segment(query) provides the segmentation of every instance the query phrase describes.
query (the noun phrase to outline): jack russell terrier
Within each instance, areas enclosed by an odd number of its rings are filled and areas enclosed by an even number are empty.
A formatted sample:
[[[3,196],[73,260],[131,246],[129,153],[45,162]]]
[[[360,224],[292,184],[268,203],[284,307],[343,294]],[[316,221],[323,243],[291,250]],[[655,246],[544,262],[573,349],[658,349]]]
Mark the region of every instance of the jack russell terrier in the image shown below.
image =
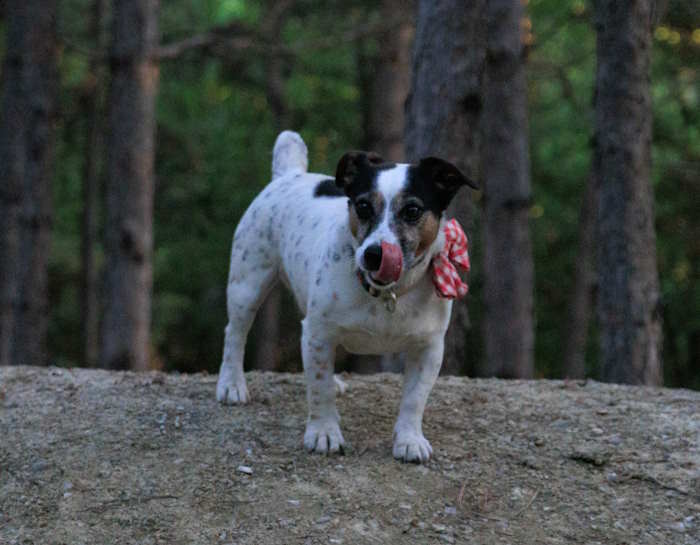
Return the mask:
[[[466,295],[467,287],[457,274],[454,263],[468,271],[467,239],[457,221],[445,219],[445,210],[460,186],[478,187],[450,163],[430,156],[415,164],[387,163],[374,153],[352,151],[340,158],[335,178],[307,172],[307,147],[296,132],[283,131],[273,147],[272,180],[246,210],[234,234],[227,291],[228,324],[216,395],[219,402],[236,405],[250,401],[242,364],[246,338],[258,308],[279,278],[290,288],[304,316],[301,348],[307,388],[308,416],[303,442],[307,450],[322,453],[342,452],[344,444],[335,398],[334,362],[336,347],[342,345],[348,352],[358,354],[404,353],[405,376],[402,399],[393,435],[393,457],[408,462],[427,462],[433,450],[421,431],[425,404],[440,370],[453,298]]]

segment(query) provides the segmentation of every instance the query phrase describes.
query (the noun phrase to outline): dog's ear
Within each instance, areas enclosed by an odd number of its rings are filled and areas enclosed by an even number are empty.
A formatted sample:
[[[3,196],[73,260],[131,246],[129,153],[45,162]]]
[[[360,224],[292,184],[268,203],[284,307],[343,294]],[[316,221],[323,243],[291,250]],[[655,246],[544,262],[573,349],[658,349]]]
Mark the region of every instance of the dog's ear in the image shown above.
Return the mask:
[[[341,158],[337,166],[335,183],[339,188],[344,190],[345,194],[349,196],[349,190],[355,181],[361,176],[369,171],[373,165],[378,165],[384,163],[383,158],[376,153],[372,152],[356,151],[350,151]]]
[[[420,160],[418,166],[418,170],[422,178],[427,182],[431,184],[443,203],[445,209],[459,189],[459,188],[466,185],[474,189],[479,189],[479,185],[475,182],[467,177],[454,165],[444,160],[434,157],[427,157]]]

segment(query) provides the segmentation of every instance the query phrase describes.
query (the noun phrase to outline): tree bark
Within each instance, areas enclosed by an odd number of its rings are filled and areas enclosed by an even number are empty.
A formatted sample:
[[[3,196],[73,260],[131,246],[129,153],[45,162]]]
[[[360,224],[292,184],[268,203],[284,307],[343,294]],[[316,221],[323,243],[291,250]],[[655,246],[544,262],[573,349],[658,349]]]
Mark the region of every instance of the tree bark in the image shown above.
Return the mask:
[[[383,0],[380,5],[380,17],[384,20],[399,19],[396,27],[384,31],[377,36],[379,46],[377,54],[373,59],[364,53],[364,61],[369,65],[359,68],[371,71],[366,79],[367,107],[365,125],[365,149],[376,151],[387,160],[396,162],[405,161],[404,137],[405,123],[405,105],[411,83],[411,47],[414,35],[412,5],[402,0]],[[362,41],[358,45],[362,47]]]
[[[102,148],[102,131],[103,91],[104,71],[100,60],[92,58],[88,71],[89,85],[85,99],[84,108],[87,121],[87,135],[83,181],[83,202],[81,255],[82,261],[81,282],[82,332],[84,363],[89,367],[97,367],[99,360],[99,271],[96,263],[95,250],[99,237],[100,181],[100,160]],[[103,49],[102,23],[106,8],[106,0],[93,0],[89,34],[91,40],[98,51]]]
[[[650,92],[650,70],[653,5],[652,0],[634,0],[622,6],[613,0],[598,0],[594,2],[597,37],[596,112],[595,120],[596,128],[594,170],[601,186],[598,204],[599,223],[599,313],[602,372],[603,379],[612,382],[658,385],[662,383],[660,352],[662,337],[652,191],[650,176],[652,114]]]
[[[283,288],[279,283],[273,287],[259,311],[254,324],[255,352],[253,356],[253,368],[260,370],[280,371],[281,314],[283,307]],[[277,55],[270,55],[266,60],[265,88],[268,105],[272,111],[275,125],[277,132],[290,128],[290,116],[285,91],[286,78],[285,73],[286,64],[285,59]],[[282,31],[288,10],[292,7],[293,1],[285,0],[281,2],[268,2],[266,6],[266,13],[265,22],[262,26],[261,33],[266,40],[274,40]]]
[[[412,85],[406,108],[406,155],[411,162],[430,155],[437,155],[455,163],[469,178],[478,179],[480,169],[479,150],[480,142],[479,123],[482,113],[482,83],[485,52],[484,0],[461,2],[454,0],[419,0],[414,50]],[[443,373],[461,374],[467,365],[466,334],[469,324],[466,300],[455,302],[447,335]],[[458,219],[468,233],[473,222],[474,208],[468,193],[464,192],[457,195],[448,214]]]
[[[118,0],[113,3],[112,40],[110,54],[111,82],[109,96],[109,121],[106,196],[107,210],[105,240],[106,262],[105,287],[105,305],[101,365],[113,369],[144,369],[148,367],[151,313],[153,234],[154,155],[155,147],[155,101],[158,83],[158,66],[153,56],[158,44],[158,0]]]
[[[574,281],[570,302],[564,354],[564,377],[574,379],[584,378],[586,373],[585,358],[591,312],[594,304],[597,281],[595,253],[596,246],[595,241],[597,227],[597,201],[598,195],[596,181],[591,175],[585,186],[579,220],[578,237],[578,251],[576,255]]]
[[[483,120],[484,132],[483,160],[485,209],[484,214],[484,235],[485,345],[486,351],[485,374],[506,377],[532,378],[534,369],[533,262],[528,220],[531,197],[529,166],[526,77],[524,61],[525,53],[521,33],[521,23],[524,13],[520,0],[490,0],[487,4],[487,27],[488,31]]]
[[[0,295],[0,364],[47,365],[47,357],[45,344],[48,321],[48,263],[51,222],[51,183],[54,159],[58,85],[56,24],[57,8],[55,0],[13,0],[7,2],[8,29],[6,58],[3,73],[5,85],[1,106],[0,141]]]

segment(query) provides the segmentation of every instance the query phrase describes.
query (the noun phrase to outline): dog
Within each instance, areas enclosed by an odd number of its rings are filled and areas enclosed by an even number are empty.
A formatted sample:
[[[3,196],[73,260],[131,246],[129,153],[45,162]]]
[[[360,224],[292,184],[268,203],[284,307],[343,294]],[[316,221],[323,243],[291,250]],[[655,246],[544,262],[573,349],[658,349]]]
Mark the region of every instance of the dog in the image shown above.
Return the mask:
[[[393,435],[393,457],[406,462],[424,463],[430,459],[433,449],[421,430],[425,404],[442,365],[445,335],[450,318],[453,295],[463,295],[467,288],[447,261],[445,209],[461,186],[479,187],[449,162],[429,156],[415,164],[390,163],[373,153],[356,151],[345,154],[338,163],[335,178],[307,172],[307,147],[296,132],[284,131],[275,140],[272,165],[273,179],[255,199],[243,215],[234,234],[227,290],[228,321],[216,395],[218,401],[225,404],[247,403],[250,398],[243,369],[243,360],[246,338],[258,308],[279,278],[290,288],[303,314],[301,348],[307,389],[308,417],[302,445],[309,451],[321,453],[343,452],[344,442],[335,400],[334,359],[338,345],[355,354],[403,354],[405,370],[403,393]],[[436,277],[436,259],[446,261]],[[466,239],[461,250],[463,261],[466,254]]]

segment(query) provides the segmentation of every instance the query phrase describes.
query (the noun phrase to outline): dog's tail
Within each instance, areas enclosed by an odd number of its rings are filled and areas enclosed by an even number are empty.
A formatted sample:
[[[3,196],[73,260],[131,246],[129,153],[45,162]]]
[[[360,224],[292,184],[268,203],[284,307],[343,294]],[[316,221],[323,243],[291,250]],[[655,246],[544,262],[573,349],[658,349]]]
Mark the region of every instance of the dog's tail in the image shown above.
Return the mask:
[[[291,131],[283,131],[278,135],[273,149],[272,174],[273,179],[292,172],[305,173],[308,167],[307,148],[302,138],[298,133]]]

